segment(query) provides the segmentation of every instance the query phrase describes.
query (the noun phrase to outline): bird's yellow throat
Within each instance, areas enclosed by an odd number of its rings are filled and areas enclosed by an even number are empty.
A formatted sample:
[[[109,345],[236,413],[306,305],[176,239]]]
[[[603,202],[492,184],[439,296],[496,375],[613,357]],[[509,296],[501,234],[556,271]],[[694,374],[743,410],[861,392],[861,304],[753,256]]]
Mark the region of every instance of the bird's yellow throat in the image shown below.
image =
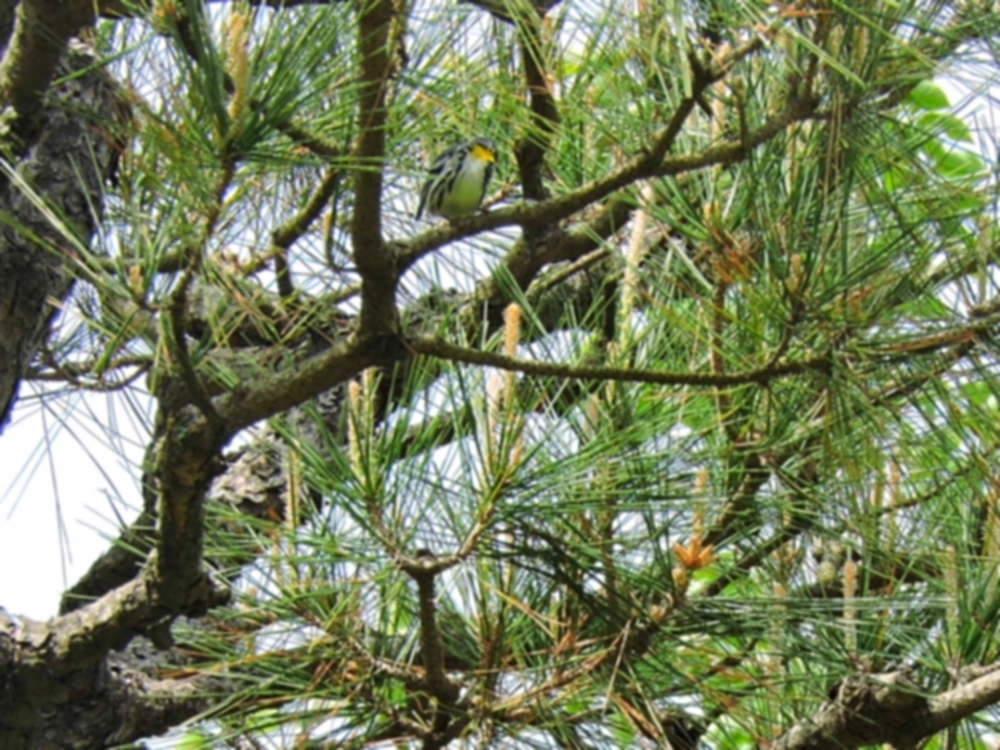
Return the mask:
[[[491,162],[495,162],[495,155],[487,148],[479,144],[475,144],[471,150],[471,155],[476,158],[483,161]]]

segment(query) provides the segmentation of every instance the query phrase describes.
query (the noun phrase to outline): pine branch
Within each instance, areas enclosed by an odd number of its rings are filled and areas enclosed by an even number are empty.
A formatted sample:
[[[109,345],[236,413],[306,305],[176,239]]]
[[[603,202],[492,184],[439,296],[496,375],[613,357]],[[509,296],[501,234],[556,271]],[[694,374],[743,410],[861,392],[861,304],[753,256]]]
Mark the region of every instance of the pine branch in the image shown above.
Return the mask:
[[[825,355],[783,362],[752,370],[722,374],[687,372],[671,372],[608,367],[584,367],[528,360],[456,346],[438,339],[422,338],[408,338],[406,342],[409,348],[418,353],[457,362],[487,366],[531,375],[602,381],[629,382],[716,388],[752,383],[765,384],[776,379],[812,371],[827,371],[832,361]]]

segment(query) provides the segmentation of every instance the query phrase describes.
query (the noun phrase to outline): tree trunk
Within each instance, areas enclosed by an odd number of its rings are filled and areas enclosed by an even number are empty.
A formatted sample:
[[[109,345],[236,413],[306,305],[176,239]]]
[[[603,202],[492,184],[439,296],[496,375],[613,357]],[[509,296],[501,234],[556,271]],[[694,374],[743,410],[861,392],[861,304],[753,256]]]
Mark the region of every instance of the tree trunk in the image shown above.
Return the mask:
[[[19,179],[4,178],[0,201],[5,220],[0,231],[0,432],[10,418],[20,384],[39,349],[47,339],[61,302],[67,299],[73,285],[74,241],[87,245],[102,212],[102,185],[117,158],[117,147],[108,129],[118,106],[113,82],[101,71],[93,70],[63,82],[49,93],[44,125],[37,140],[15,166]],[[66,55],[56,75],[64,76],[93,64],[93,57],[75,48]],[[54,214],[64,226],[62,233],[45,214]],[[39,210],[39,201],[47,210]]]

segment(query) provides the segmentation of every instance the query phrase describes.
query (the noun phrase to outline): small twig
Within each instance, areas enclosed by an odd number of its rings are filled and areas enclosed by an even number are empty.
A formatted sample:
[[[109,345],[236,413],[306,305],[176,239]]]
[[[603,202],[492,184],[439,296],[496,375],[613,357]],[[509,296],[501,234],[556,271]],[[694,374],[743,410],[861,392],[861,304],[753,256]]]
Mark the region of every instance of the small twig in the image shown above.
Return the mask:
[[[554,272],[532,284],[527,291],[528,302],[534,303],[546,292],[561,284],[576,274],[605,259],[612,255],[612,248],[603,246],[586,254],[562,268],[554,269]]]
[[[81,380],[73,374],[56,371],[51,372],[37,371],[31,372],[26,376],[25,380],[41,382],[58,382],[67,383],[81,390],[102,393],[108,393],[120,391],[130,387],[150,370],[152,363],[147,357],[145,362],[135,364],[136,370],[120,381],[109,383],[104,382],[90,383]],[[116,367],[125,366],[117,362],[112,362],[108,369]]]
[[[43,381],[65,381],[82,388],[97,388],[97,385],[88,385],[85,381],[80,380],[81,376],[92,375],[100,360],[100,356],[83,362],[59,362],[51,351],[45,349],[39,353],[39,359],[45,363],[51,372],[41,367],[30,368],[27,374],[28,379]],[[102,367],[102,373],[123,368],[136,368],[141,372],[147,371],[152,364],[152,358],[147,355],[132,355],[115,358]],[[109,387],[118,388],[122,384],[116,383]],[[134,380],[134,375],[129,375],[127,381]]]
[[[713,524],[702,540],[703,545],[718,546],[731,536],[771,474],[761,457],[761,451],[757,450],[748,453],[742,463],[743,477],[731,497],[720,511]]]
[[[337,143],[330,141],[290,119],[284,122],[277,123],[275,127],[294,142],[304,147],[316,155],[327,158],[339,158],[342,154],[342,149]],[[260,106],[257,102],[251,100],[251,107]],[[282,7],[289,7],[287,4]]]
[[[831,362],[829,355],[821,355],[801,360],[783,362],[768,368],[761,368],[718,375],[707,373],[642,370],[626,368],[578,366],[528,360],[456,346],[438,339],[417,337],[407,339],[408,347],[418,353],[463,363],[490,366],[537,376],[549,376],[590,380],[611,380],[621,382],[640,382],[667,385],[684,385],[694,387],[725,387],[754,383],[763,384],[775,379],[812,370],[823,371],[829,369]]]
[[[269,250],[258,262],[266,262],[266,257],[274,257],[276,275],[279,293],[286,300],[294,296],[295,290],[289,273],[287,252],[291,245],[303,236],[318,217],[336,190],[342,176],[342,170],[338,167],[330,167],[326,171],[320,183],[310,196],[303,208],[290,219],[273,231]]]
[[[620,634],[601,652],[584,660],[581,665],[573,669],[558,672],[536,688],[512,696],[496,703],[492,708],[493,714],[508,715],[514,714],[520,710],[523,705],[537,701],[548,693],[571,684],[581,678],[591,674],[605,664],[608,660],[625,642],[624,634],[628,631],[629,626],[626,622],[625,631]]]
[[[724,274],[719,273],[716,283],[711,304],[711,329],[709,347],[709,356],[712,373],[720,377],[726,374],[725,360],[722,353],[723,337],[727,320],[725,309],[726,294],[730,284],[723,278]],[[731,401],[728,394],[719,389],[716,394],[717,419],[732,444],[738,440],[738,426],[729,421],[731,406]]]
[[[340,167],[330,167],[326,171],[319,184],[302,209],[294,216],[275,230],[272,235],[272,244],[279,248],[286,249],[303,235],[325,206],[335,190],[342,175]]]

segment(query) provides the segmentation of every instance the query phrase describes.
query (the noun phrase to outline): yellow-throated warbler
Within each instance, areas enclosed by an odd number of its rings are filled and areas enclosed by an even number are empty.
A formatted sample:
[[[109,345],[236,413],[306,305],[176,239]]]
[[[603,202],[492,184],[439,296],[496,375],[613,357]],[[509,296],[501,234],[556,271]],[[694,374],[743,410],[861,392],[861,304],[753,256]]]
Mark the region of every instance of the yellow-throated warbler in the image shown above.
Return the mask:
[[[496,144],[490,138],[476,138],[452,147],[434,159],[429,169],[430,176],[422,188],[416,218],[420,218],[426,209],[429,214],[441,216],[449,220],[474,214],[479,208],[494,170],[497,152]]]

